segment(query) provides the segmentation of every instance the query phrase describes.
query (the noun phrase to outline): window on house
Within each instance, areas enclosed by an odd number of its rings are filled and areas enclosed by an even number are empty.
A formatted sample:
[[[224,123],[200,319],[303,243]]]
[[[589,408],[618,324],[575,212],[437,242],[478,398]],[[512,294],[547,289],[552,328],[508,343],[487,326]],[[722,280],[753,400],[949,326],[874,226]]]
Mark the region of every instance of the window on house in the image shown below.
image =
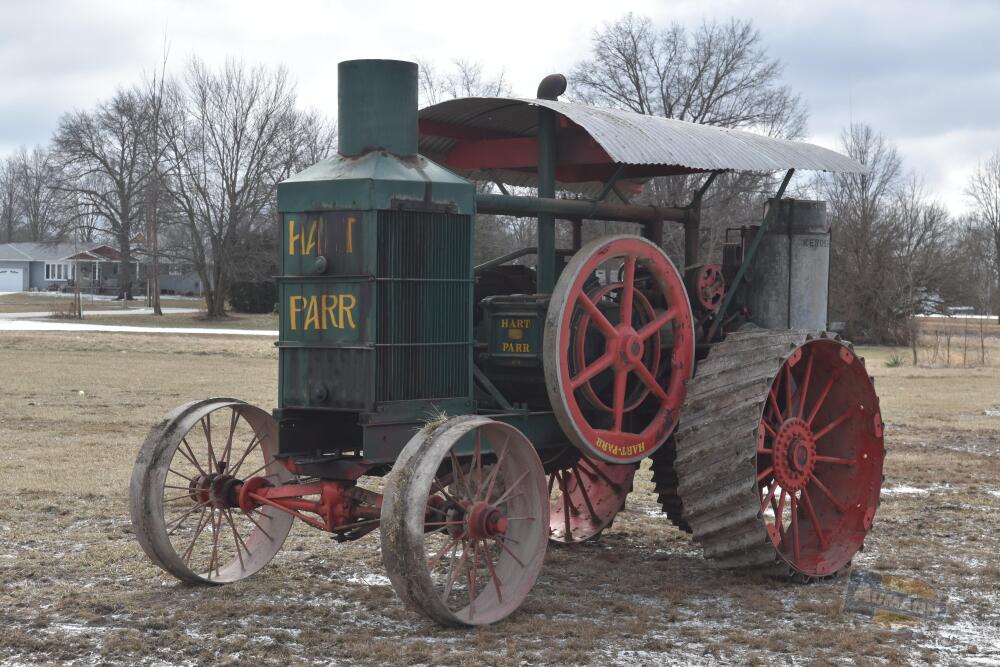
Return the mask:
[[[64,281],[72,279],[74,275],[73,265],[68,263],[45,263],[45,279],[49,281]]]

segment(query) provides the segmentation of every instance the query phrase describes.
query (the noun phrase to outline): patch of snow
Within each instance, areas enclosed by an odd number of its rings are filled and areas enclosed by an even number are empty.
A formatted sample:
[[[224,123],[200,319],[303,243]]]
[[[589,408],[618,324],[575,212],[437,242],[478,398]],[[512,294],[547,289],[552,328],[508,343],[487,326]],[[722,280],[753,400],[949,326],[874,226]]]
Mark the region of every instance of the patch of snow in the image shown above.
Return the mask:
[[[387,576],[378,574],[351,574],[345,579],[348,583],[365,585],[370,586],[387,586],[391,585],[391,582]]]
[[[105,325],[84,324],[64,322],[49,322],[14,320],[6,320],[0,319],[0,331],[36,331],[85,332],[148,333],[175,334],[259,336],[277,337],[279,332],[272,330],[249,330],[217,328],[143,327],[139,326]]]
[[[918,488],[906,485],[897,486],[898,487],[883,488],[881,492],[884,496],[886,494],[893,495],[897,494],[900,495],[926,495],[931,492],[927,489]]]
[[[996,408],[988,408],[984,410],[984,415],[992,417],[1000,417],[1000,409]]]

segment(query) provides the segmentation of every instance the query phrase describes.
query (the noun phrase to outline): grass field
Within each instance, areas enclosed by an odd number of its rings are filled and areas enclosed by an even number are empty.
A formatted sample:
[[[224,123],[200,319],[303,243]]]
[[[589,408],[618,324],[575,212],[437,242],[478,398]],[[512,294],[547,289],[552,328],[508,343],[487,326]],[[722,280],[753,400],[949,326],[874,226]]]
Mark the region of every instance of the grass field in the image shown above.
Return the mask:
[[[61,312],[69,309],[72,299],[72,294],[59,294],[47,293],[26,293],[0,294],[0,313],[47,312]],[[83,295],[83,308],[85,312],[89,310],[122,310],[122,302],[106,298],[93,298],[88,295]],[[163,297],[160,304],[164,307],[191,308],[199,308],[204,306],[204,302],[198,299],[186,298],[175,298]],[[127,304],[129,309],[146,308],[144,298],[131,301]]]
[[[658,513],[647,470],[642,470],[624,513],[598,541],[550,550],[539,581],[523,608],[502,624],[477,630],[445,630],[408,612],[396,598],[382,571],[377,534],[345,545],[299,524],[272,565],[250,580],[220,589],[179,585],[146,560],[130,533],[126,495],[134,456],[149,426],[174,405],[213,395],[233,395],[270,409],[276,397],[276,354],[270,340],[168,335],[0,333],[0,485],[7,494],[0,516],[0,665],[73,662],[81,664],[447,664],[451,665],[736,663],[743,664],[998,664],[1000,648],[1000,419],[986,413],[1000,407],[1000,368],[887,367],[890,349],[862,349],[881,395],[887,447],[885,493],[873,530],[855,568],[920,577],[949,598],[950,620],[940,625],[883,626],[840,611],[845,581],[833,580],[803,586],[712,570],[689,539]]]

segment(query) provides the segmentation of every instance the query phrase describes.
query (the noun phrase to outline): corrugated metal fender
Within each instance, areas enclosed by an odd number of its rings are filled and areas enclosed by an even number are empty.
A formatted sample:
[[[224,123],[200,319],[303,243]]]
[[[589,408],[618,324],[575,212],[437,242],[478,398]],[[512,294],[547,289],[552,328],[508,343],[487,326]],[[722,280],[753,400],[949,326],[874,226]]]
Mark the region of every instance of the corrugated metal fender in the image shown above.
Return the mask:
[[[748,131],[717,127],[614,109],[598,108],[582,104],[537,99],[469,97],[450,100],[424,108],[419,112],[420,119],[524,137],[536,136],[539,105],[554,110],[586,131],[608,154],[613,162],[628,165],[663,165],[663,175],[724,170],[771,172],[790,169],[835,172],[861,173],[868,170],[856,161],[829,149],[803,142],[772,138]],[[433,157],[446,155],[458,142],[451,138],[436,136],[422,132],[419,141],[420,153]],[[517,185],[533,185],[534,174],[526,172],[490,174]]]

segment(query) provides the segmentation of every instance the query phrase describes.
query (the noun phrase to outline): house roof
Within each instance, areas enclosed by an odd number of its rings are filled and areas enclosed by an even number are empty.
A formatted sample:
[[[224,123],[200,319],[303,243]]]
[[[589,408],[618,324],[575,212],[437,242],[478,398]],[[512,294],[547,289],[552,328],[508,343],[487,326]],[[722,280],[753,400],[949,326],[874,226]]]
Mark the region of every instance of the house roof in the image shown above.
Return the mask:
[[[78,259],[86,261],[119,261],[120,255],[117,250],[105,244],[85,244],[70,242],[37,243],[33,242],[19,242],[15,243],[0,244],[0,261],[60,261],[74,259]]]

